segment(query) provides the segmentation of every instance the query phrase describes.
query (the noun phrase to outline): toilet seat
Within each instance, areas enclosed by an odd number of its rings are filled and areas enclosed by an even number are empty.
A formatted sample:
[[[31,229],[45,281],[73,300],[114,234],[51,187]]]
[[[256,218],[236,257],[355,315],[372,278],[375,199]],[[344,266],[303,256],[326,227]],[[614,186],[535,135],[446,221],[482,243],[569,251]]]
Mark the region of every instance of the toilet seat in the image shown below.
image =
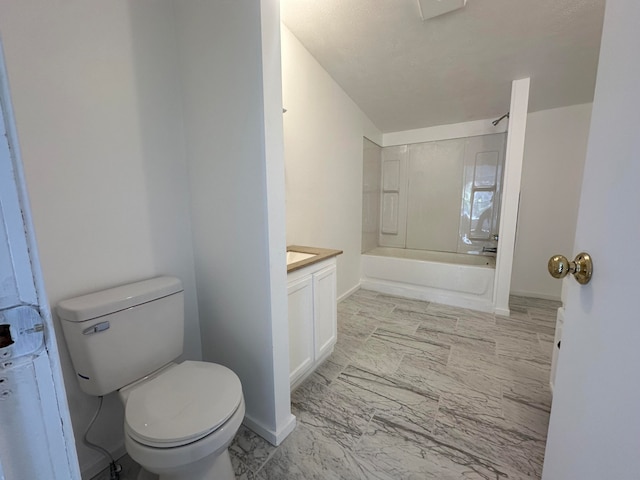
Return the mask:
[[[234,414],[242,400],[242,390],[240,381],[236,374],[224,366],[206,362],[186,361],[167,369],[155,377],[133,388],[130,393],[125,408],[125,429],[128,435],[139,443],[153,447],[164,448],[176,447],[197,441],[219,428]]]

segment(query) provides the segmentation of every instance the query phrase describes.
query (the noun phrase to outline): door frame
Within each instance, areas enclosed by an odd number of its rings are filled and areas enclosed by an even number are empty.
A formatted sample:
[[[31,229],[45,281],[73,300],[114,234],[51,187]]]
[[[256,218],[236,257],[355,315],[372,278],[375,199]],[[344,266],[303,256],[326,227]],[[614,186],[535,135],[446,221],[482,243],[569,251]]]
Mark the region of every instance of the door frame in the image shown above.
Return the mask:
[[[81,480],[75,441],[63,379],[57,342],[50,309],[43,281],[22,164],[14,114],[12,108],[8,78],[2,44],[0,38],[0,112],[6,131],[6,140],[9,146],[10,158],[2,157],[0,161],[10,161],[14,172],[14,179],[3,179],[9,182],[14,180],[21,217],[5,221],[4,228],[16,235],[23,231],[28,251],[28,258],[12,256],[15,270],[32,275],[36,298],[36,307],[39,311],[44,327],[45,351],[34,363],[39,393],[40,412],[44,421],[47,437],[48,452],[40,452],[32,458],[37,458],[53,467],[56,480]],[[24,431],[29,432],[29,424],[23,423]],[[0,479],[5,479],[0,465]]]

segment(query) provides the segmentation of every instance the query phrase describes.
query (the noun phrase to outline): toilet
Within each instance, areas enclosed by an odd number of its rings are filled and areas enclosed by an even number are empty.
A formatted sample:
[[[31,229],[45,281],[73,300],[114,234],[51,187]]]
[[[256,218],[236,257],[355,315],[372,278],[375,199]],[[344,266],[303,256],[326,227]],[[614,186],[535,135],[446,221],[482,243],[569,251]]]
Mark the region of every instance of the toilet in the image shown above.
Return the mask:
[[[235,478],[228,451],[228,447],[239,428],[246,412],[241,383],[236,374],[224,366],[206,362],[193,361],[175,362],[183,351],[184,323],[184,299],[181,281],[175,277],[163,276],[61,301],[56,308],[81,389],[89,395],[101,396],[117,391],[125,409],[125,447],[130,457],[144,468],[139,478],[149,478],[149,471],[161,480],[231,480]]]

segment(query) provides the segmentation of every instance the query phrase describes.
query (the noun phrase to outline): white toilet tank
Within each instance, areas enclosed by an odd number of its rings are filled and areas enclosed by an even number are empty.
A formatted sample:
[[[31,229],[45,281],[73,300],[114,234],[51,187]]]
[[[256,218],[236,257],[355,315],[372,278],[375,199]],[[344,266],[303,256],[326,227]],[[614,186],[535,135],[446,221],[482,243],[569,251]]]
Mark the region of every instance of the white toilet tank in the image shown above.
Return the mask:
[[[62,301],[57,306],[56,311],[61,320],[65,338],[81,388],[87,394],[99,396],[110,393],[149,374],[180,356],[183,350],[184,324],[184,304],[182,283],[178,278],[164,276],[117,287]]]

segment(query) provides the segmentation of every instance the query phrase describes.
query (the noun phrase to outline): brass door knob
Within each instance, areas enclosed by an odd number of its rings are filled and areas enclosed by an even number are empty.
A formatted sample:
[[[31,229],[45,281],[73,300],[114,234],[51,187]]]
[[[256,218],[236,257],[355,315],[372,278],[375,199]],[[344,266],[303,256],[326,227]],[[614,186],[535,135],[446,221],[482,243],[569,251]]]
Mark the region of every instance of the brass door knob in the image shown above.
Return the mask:
[[[577,281],[582,285],[589,283],[593,272],[593,266],[591,258],[589,254],[585,252],[577,254],[574,261],[570,261],[564,255],[556,255],[550,258],[548,264],[548,270],[552,277],[560,279],[564,278],[567,274],[572,273]]]

